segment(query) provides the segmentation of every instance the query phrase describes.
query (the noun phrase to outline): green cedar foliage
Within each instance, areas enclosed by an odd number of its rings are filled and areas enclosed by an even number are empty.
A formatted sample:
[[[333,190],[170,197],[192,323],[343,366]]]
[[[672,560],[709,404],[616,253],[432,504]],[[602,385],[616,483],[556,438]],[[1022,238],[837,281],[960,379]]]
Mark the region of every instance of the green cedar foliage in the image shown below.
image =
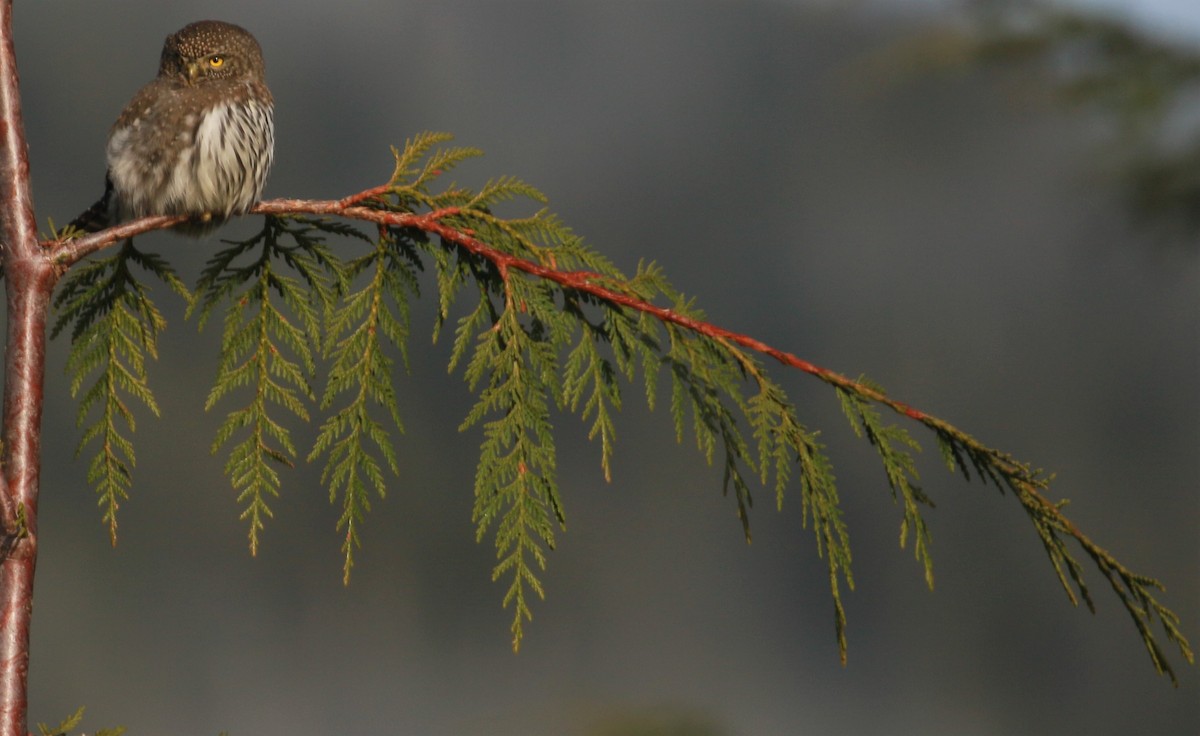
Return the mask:
[[[89,466],[88,480],[95,487],[113,545],[117,539],[117,508],[128,496],[135,457],[129,437],[137,426],[127,400],[134,399],[157,415],[159,410],[147,381],[146,359],[157,357],[157,335],[166,323],[131,267],[136,266],[186,298],[191,298],[187,289],[160,257],[139,251],[128,240],[112,255],[93,260],[77,268],[60,288],[54,302],[59,314],[51,332],[53,338],[70,325],[72,349],[67,365],[73,397],[82,394],[78,412],[79,426],[87,425],[77,449],[77,454],[93,443],[98,446]],[[98,417],[89,424],[94,408]]]
[[[39,722],[38,727],[41,736],[68,736],[82,721],[85,709],[81,706],[74,714],[65,719],[57,727],[51,727]],[[101,729],[94,732],[94,736],[122,736],[126,730],[123,726],[110,729]]]
[[[226,470],[247,524],[250,549],[255,552],[287,471],[302,454],[289,427],[320,417],[319,432],[304,458],[317,465],[338,515],[344,579],[348,582],[373,497],[383,497],[398,471],[396,438],[404,429],[394,380],[397,357],[407,364],[410,298],[420,296],[421,273],[430,270],[438,301],[434,340],[452,323],[448,369],[461,372],[476,399],[459,428],[482,433],[472,512],[478,541],[492,535],[497,556],[492,579],[505,581],[514,649],[519,647],[534,598],[545,595],[540,577],[567,517],[558,479],[554,421],[559,414],[578,414],[598,446],[601,471],[608,480],[624,382],[641,384],[648,407],[656,408],[663,373],[669,386],[669,409],[678,441],[692,440],[709,463],[720,462],[725,493],[732,496],[747,540],[755,484],[771,489],[780,508],[789,485],[798,484],[804,525],[813,528],[818,554],[827,562],[839,649],[845,661],[846,641],[841,586],[853,587],[849,538],[830,461],[815,433],[802,425],[782,387],[765,373],[761,353],[803,370],[832,385],[855,432],[875,446],[895,500],[902,506],[900,545],[911,539],[929,586],[933,583],[929,530],[921,513],[933,504],[916,483],[916,442],[903,427],[883,421],[882,405],[933,430],[949,468],[1014,493],[1030,517],[1071,600],[1092,601],[1065,540],[1074,538],[1108,578],[1132,616],[1158,670],[1175,678],[1148,625],[1157,618],[1188,661],[1193,657],[1175,616],[1151,596],[1157,582],[1129,571],[1075,528],[1045,496],[1047,478],[941,421],[894,401],[866,380],[853,381],[703,321],[705,316],[649,262],[627,277],[544,209],[517,220],[494,215],[495,205],[517,198],[544,204],[543,194],[513,177],[493,180],[476,192],[453,184],[435,193],[433,183],[476,150],[443,145],[449,136],[425,133],[397,152],[390,182],[337,203],[282,202],[257,233],[212,255],[192,294],[162,260],[125,243],[113,255],[92,260],[67,274],[56,301],[60,311],[54,334],[71,327],[72,353],[67,368],[76,394],[87,384],[80,406],[81,448],[96,446],[90,474],[115,541],[117,503],[128,496],[134,459],[130,398],[158,413],[145,371],[164,321],[131,265],[185,297],[201,328],[219,311],[223,317],[223,348],[206,407],[226,411],[212,450],[227,453]],[[330,213],[374,223],[371,236],[340,222],[304,214]]]

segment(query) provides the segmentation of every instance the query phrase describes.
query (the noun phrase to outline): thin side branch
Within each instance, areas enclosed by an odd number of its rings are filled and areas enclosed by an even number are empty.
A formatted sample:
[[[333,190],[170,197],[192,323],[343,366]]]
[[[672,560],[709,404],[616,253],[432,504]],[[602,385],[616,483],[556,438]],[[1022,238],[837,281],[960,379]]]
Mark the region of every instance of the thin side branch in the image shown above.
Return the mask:
[[[1047,486],[1044,479],[1006,454],[987,446],[951,424],[886,395],[875,387],[814,364],[786,351],[778,349],[752,337],[685,316],[609,287],[611,279],[590,271],[561,271],[495,249],[471,234],[443,222],[445,218],[460,214],[460,208],[446,208],[425,213],[392,212],[359,206],[360,202],[383,193],[389,187],[381,186],[338,200],[275,199],[258,203],[251,213],[269,215],[307,214],[350,218],[392,227],[412,228],[436,235],[490,261],[502,274],[514,269],[643,313],[717,340],[734,344],[770,357],[783,364],[814,376],[827,383],[888,407],[900,414],[923,424],[942,437],[952,438],[972,456],[987,457],[1004,480],[1013,485],[1023,505],[1035,505],[1061,524],[1063,531],[1078,540],[1093,557],[1103,552],[1050,501],[1040,491]],[[176,217],[149,217],[133,221],[72,241],[43,241],[42,246],[52,253],[52,260],[64,269],[81,258],[133,235],[172,226],[184,219]]]
[[[1049,480],[1038,471],[983,443],[949,423],[887,396],[881,389],[863,380],[854,380],[751,337],[646,301],[619,280],[593,271],[556,269],[553,250],[545,251],[545,264],[514,255],[489,245],[471,230],[450,221],[479,214],[459,207],[443,207],[419,214],[380,206],[393,187],[385,184],[338,200],[277,199],[259,203],[251,212],[271,216],[302,215],[333,216],[373,223],[381,227],[417,230],[434,236],[491,263],[508,287],[508,273],[519,271],[560,286],[566,290],[650,316],[660,321],[708,338],[736,353],[733,346],[764,355],[815,377],[834,387],[843,398],[852,397],[852,407],[881,404],[933,431],[949,467],[970,477],[972,468],[982,482],[995,484],[1002,492],[1011,491],[1028,514],[1073,605],[1081,597],[1090,609],[1094,607],[1080,567],[1066,547],[1063,535],[1075,539],[1108,580],[1133,619],[1157,670],[1175,680],[1174,674],[1148,626],[1156,617],[1189,663],[1195,658],[1178,625],[1178,617],[1155,599],[1150,590],[1164,588],[1157,580],[1134,573],[1094,542],[1062,513],[1062,505],[1047,499]],[[50,262],[63,271],[79,259],[132,235],[177,224],[179,218],[156,217],[132,221],[108,230],[71,241],[52,240],[41,243]],[[867,437],[886,455],[889,441],[876,427],[866,426]],[[916,489],[909,488],[915,502],[927,499]],[[855,411],[866,421],[870,418],[860,410]],[[529,247],[540,259],[541,249]],[[897,478],[889,478],[895,490]]]

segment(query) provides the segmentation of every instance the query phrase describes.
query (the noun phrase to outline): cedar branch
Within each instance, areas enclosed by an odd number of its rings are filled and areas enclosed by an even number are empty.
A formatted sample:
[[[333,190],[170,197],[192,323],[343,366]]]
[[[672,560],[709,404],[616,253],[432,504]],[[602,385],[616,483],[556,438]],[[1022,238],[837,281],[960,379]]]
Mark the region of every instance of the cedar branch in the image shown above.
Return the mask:
[[[1077,598],[1063,573],[1064,565],[1089,609],[1094,605],[1074,560],[1068,556],[1056,534],[1063,533],[1075,539],[1112,585],[1145,641],[1156,669],[1177,684],[1176,677],[1149,631],[1148,620],[1156,614],[1189,663],[1195,659],[1187,641],[1177,629],[1175,615],[1156,602],[1146,589],[1164,589],[1160,583],[1129,570],[1079,529],[1046,494],[1050,482],[1038,471],[983,443],[949,423],[886,395],[878,388],[817,365],[754,338],[640,299],[609,277],[586,270],[558,270],[548,252],[550,267],[500,250],[477,238],[471,230],[446,223],[446,219],[469,213],[456,206],[417,213],[365,206],[367,201],[384,197],[391,185],[381,185],[338,200],[275,199],[258,203],[251,213],[278,216],[299,214],[340,217],[373,223],[381,227],[410,228],[436,236],[492,263],[505,278],[510,271],[520,271],[621,307],[635,310],[727,345],[739,346],[811,375],[836,388],[884,406],[933,430],[954,461],[951,465],[968,475],[968,460],[982,480],[993,482],[1002,492],[1010,489],[1036,525],[1071,602],[1077,604]],[[183,218],[153,217],[133,221],[73,240],[48,240],[41,243],[46,258],[62,271],[83,257],[133,235],[175,225]]]

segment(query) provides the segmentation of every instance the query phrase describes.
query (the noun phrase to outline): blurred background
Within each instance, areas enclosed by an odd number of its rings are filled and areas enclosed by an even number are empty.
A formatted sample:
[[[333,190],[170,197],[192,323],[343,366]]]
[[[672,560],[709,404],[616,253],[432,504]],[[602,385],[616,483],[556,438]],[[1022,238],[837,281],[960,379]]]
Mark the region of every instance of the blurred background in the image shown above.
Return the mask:
[[[65,222],[101,194],[107,128],[136,89],[154,75],[163,36],[194,20],[213,17],[245,25],[262,41],[277,108],[277,163],[266,196],[337,198],[386,180],[393,146],[421,130],[446,130],[488,154],[455,175],[472,186],[504,173],[538,185],[567,222],[627,271],[651,258],[717,322],[849,375],[865,374],[910,402],[1051,473],[1075,523],[1134,570],[1161,578],[1194,646],[1200,642],[1200,272],[1186,165],[1138,179],[1146,155],[1188,154],[1200,110],[1194,93],[1145,73],[1161,89],[1144,104],[1068,89],[1119,43],[1061,52],[1039,15],[945,2],[654,1],[403,2],[92,2],[18,3],[15,24],[39,222]],[[1156,675],[1122,605],[1089,566],[1098,614],[1069,605],[1026,518],[1012,498],[945,472],[931,438],[913,429],[922,444],[937,587],[930,593],[911,551],[896,546],[900,517],[872,449],[853,438],[831,391],[806,377],[775,371],[833,456],[853,545],[856,590],[847,594],[849,666],[839,666],[826,573],[794,492],[779,513],[768,490],[759,492],[748,547],[719,476],[689,444],[676,445],[667,411],[647,412],[636,385],[627,389],[610,485],[577,417],[559,416],[560,475],[568,518],[520,654],[513,655],[491,539],[476,545],[469,512],[480,433],[456,431],[472,400],[460,377],[446,375],[447,343],[431,344],[432,300],[415,306],[411,371],[396,378],[408,433],[397,439],[403,472],[369,517],[352,585],[342,587],[336,514],[310,465],[289,473],[257,559],[249,556],[234,494],[209,446],[223,412],[202,410],[214,373],[220,330],[198,331],[171,294],[160,296],[170,323],[151,373],[164,415],[139,414],[135,495],[120,509],[120,545],[112,550],[87,480],[64,369],[66,342],[51,344],[45,425],[41,536],[31,667],[31,719],[54,723],[87,704],[86,730],[124,723],[132,734],[562,734],[570,736],[838,734],[1194,734],[1200,731],[1200,675],[1171,652],[1181,688]],[[1167,50],[1151,60],[1200,53],[1200,12],[1190,0],[1061,4]],[[138,242],[167,256],[190,282],[219,243],[158,234]],[[254,230],[256,221],[230,224],[219,238]]]

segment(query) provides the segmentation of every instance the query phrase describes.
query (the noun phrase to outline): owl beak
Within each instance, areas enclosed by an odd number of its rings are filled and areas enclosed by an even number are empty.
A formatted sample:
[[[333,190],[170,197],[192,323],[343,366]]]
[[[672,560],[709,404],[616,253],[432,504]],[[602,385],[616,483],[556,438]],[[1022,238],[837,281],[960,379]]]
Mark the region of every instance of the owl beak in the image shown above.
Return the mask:
[[[199,77],[201,73],[201,67],[199,63],[194,61],[189,61],[186,65],[186,80],[189,85],[193,84]]]

